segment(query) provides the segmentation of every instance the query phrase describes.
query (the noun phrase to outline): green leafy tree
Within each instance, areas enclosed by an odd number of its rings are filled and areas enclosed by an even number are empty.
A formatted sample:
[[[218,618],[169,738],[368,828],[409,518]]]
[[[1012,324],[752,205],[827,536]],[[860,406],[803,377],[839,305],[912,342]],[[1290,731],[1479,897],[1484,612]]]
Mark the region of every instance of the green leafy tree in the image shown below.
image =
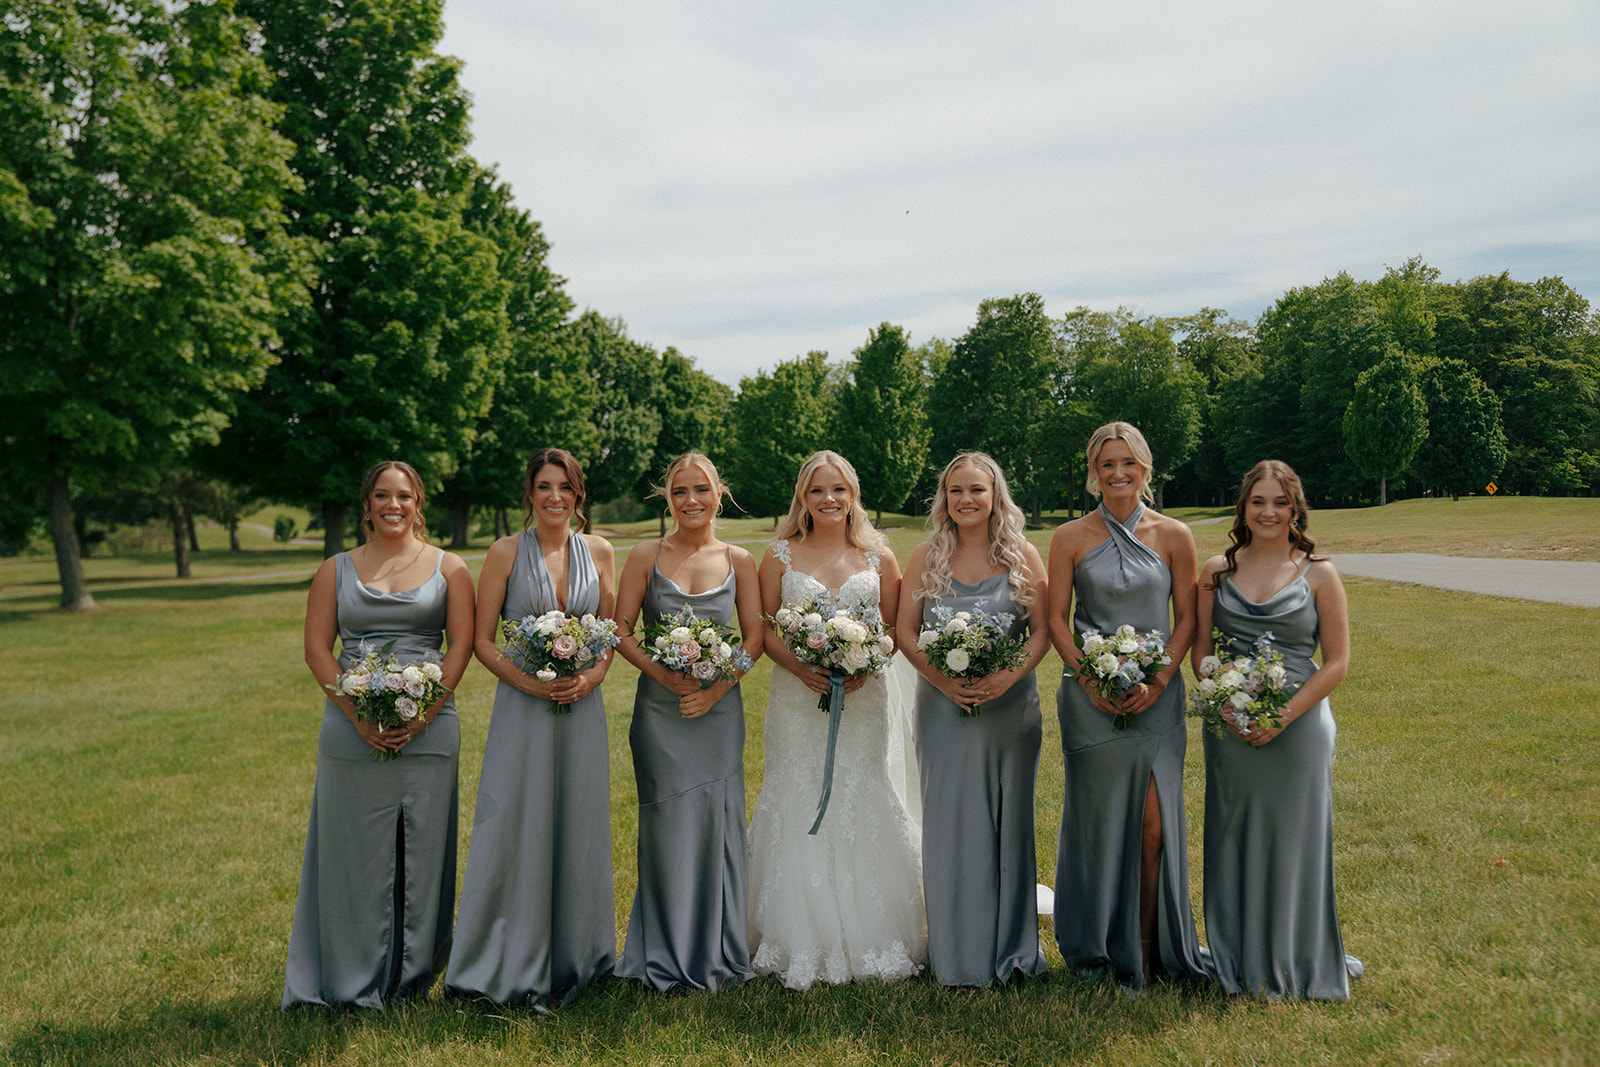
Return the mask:
[[[662,353],[660,359],[660,405],[658,411],[661,425],[651,462],[635,487],[635,494],[645,500],[669,463],[684,452],[701,451],[720,465],[729,455],[729,413],[734,394],[732,389],[695,367],[692,360],[670,345]],[[664,537],[667,510],[664,503],[658,510],[661,533]]]
[[[1014,494],[1028,509],[1035,522],[1040,521],[1044,499],[1054,489],[1060,439],[1056,393],[1062,366],[1061,343],[1038,294],[1031,293],[982,301],[975,324],[957,342],[929,389],[928,409],[932,432],[931,455],[937,465],[964,448],[988,452],[1006,472]]]
[[[826,352],[814,351],[776,365],[770,375],[763,371],[742,379],[730,410],[734,442],[730,479],[737,488],[739,505],[746,513],[779,517],[788,511],[800,465],[813,453],[829,446],[837,382],[831,373]]]
[[[1157,318],[1138,318],[1125,308],[1112,313],[1096,312],[1080,307],[1065,317],[1062,324],[1068,378],[1073,396],[1082,405],[1078,417],[1097,426],[1118,419],[1137,426],[1151,447],[1155,465],[1154,488],[1158,510],[1162,505],[1165,482],[1191,456],[1199,442],[1205,407],[1205,379],[1180,355],[1169,321]]]
[[[1501,405],[1499,399],[1462,360],[1430,360],[1422,372],[1421,386],[1427,410],[1429,432],[1412,462],[1416,474],[1427,483],[1459,500],[1460,493],[1478,491],[1499,476],[1507,458],[1505,435],[1501,427]]]
[[[596,503],[615,499],[637,488],[649,475],[663,425],[661,413],[664,398],[661,361],[651,346],[629,339],[622,319],[607,319],[590,309],[568,326],[567,334],[585,364],[596,391],[590,420],[597,433],[593,452],[587,454],[569,448],[585,462],[589,499]]]
[[[280,197],[294,185],[287,142],[273,131],[276,109],[264,97],[268,72],[246,46],[250,29],[227,2],[179,4],[132,0],[111,4],[72,0],[12,0],[0,25],[0,374],[12,402],[0,443],[22,492],[43,491],[66,609],[91,608],[75,536],[74,494],[154,478],[218,436],[241,393],[259,383],[274,354],[274,311],[291,301],[298,262],[281,226]]]
[[[885,322],[870,332],[867,344],[856,350],[838,395],[835,437],[838,451],[852,461],[861,479],[864,503],[877,509],[879,523],[884,506],[899,510],[928,464],[931,435],[926,416],[926,382],[922,363],[901,327]]]
[[[321,509],[329,555],[342,548],[347,511],[366,468],[379,459],[406,458],[435,489],[467,452],[509,351],[506,309],[509,288],[496,270],[500,252],[488,237],[468,226],[469,190],[478,169],[466,154],[468,101],[458,82],[458,63],[434,52],[441,31],[439,0],[239,0],[261,26],[261,53],[276,76],[271,94],[286,107],[279,129],[297,145],[293,165],[304,191],[287,199],[293,231],[313,244],[320,273],[305,308],[282,323],[283,357],[242,410],[223,445],[235,478],[276,499]]]
[[[1229,317],[1225,311],[1203,307],[1198,313],[1170,321],[1177,334],[1177,356],[1197,372],[1205,386],[1201,406],[1201,434],[1193,455],[1174,472],[1172,484],[1180,489],[1180,498],[1195,504],[1220,504],[1230,502],[1239,484],[1239,474],[1229,466],[1225,446],[1227,431],[1219,422],[1221,395],[1227,383],[1246,371],[1254,359],[1254,336],[1249,324]]]
[[[1359,469],[1366,475],[1380,480],[1380,505],[1387,503],[1387,481],[1406,471],[1428,433],[1427,407],[1418,383],[1419,375],[1415,360],[1391,344],[1383,358],[1358,376],[1343,418],[1346,450]]]

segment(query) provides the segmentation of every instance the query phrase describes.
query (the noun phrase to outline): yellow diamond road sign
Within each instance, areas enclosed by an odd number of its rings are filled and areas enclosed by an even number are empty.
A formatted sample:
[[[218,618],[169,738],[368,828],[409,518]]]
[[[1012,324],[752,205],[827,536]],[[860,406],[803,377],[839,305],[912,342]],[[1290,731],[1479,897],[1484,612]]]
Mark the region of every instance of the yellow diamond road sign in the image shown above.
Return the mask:
[[[1486,485],[1486,491],[1491,495],[1497,493],[1499,488],[1497,484],[1492,481]]]

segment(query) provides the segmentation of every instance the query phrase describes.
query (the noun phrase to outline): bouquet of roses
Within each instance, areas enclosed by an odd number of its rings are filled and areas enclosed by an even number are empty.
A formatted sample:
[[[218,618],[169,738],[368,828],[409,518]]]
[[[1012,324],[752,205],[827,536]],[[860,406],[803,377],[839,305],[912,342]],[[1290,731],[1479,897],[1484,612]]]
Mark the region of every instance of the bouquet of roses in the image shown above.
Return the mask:
[[[1274,636],[1269,630],[1254,641],[1250,652],[1224,659],[1214,654],[1203,658],[1200,667],[1200,678],[1190,701],[1190,716],[1202,718],[1215,736],[1225,736],[1227,723],[1242,731],[1247,731],[1260,724],[1275,728],[1281,726],[1281,712],[1297,688],[1289,678],[1281,653],[1272,648]],[[1219,630],[1212,630],[1216,650],[1227,651],[1231,640]]]
[[[1142,635],[1137,634],[1133,627],[1125,624],[1119,627],[1109,638],[1094,631],[1087,631],[1079,638],[1082,651],[1077,670],[1078,676],[1090,678],[1100,696],[1115,702],[1135,686],[1143,682],[1151,671],[1171,664],[1171,658],[1166,652],[1163,634],[1154,630]],[[1114,726],[1118,729],[1127,729],[1127,715],[1114,715]]]
[[[618,644],[615,622],[586,613],[580,617],[569,616],[558,610],[551,610],[541,615],[503,621],[501,628],[506,640],[503,653],[521,669],[547,683],[559,677],[571,676],[593,665],[605,652]],[[551,709],[558,714],[571,712],[570,704],[555,703]]]
[[[894,650],[893,639],[884,633],[881,615],[875,607],[863,605],[853,609],[841,608],[830,594],[825,594],[796,604],[780,607],[776,614],[763,619],[771,623],[785,645],[802,663],[821,668],[841,677],[880,670],[889,662]],[[824,695],[818,705],[820,710],[829,710],[829,697]]]
[[[326,688],[352,701],[358,718],[372,723],[380,730],[409,725],[451,691],[442,684],[442,670],[437,660],[426,658],[410,664],[403,663],[391,652],[395,643],[392,639],[379,650],[373,651],[364,641],[360,647],[360,656]],[[384,761],[401,757],[401,751],[374,750],[373,760]]]
[[[1016,617],[1009,613],[994,614],[984,611],[980,602],[970,611],[954,611],[944,606],[934,607],[933,613],[937,626],[919,632],[918,647],[931,666],[948,676],[971,681],[1004,670],[1020,667],[1028,658],[1027,643],[1009,634]],[[962,708],[962,716],[977,716],[981,706]]]
[[[649,656],[669,669],[694,677],[704,685],[721,680],[735,681],[739,672],[748,671],[753,665],[751,658],[740,646],[742,638],[734,626],[701,620],[688,604],[672,615],[664,616],[655,624],[645,628],[641,646]]]

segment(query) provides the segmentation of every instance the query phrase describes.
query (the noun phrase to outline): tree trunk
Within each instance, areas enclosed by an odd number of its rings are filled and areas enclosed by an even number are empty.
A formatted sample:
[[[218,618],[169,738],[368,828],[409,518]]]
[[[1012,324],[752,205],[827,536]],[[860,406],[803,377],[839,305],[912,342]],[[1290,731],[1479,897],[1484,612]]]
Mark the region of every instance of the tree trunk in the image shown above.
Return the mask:
[[[230,520],[227,526],[229,535],[230,553],[238,553],[243,551],[239,540],[238,531],[238,519]]]
[[[452,521],[452,527],[451,548],[466,548],[469,542],[468,533],[468,528],[470,521],[470,499],[467,494],[463,493],[455,497]]]
[[[1159,513],[1164,513],[1164,482],[1157,482],[1154,488],[1154,510]]]
[[[196,525],[193,510],[185,508],[187,534],[191,553],[197,553],[201,551],[198,541]]]
[[[190,553],[191,546],[188,535],[188,519],[187,510],[181,500],[175,499],[169,504],[177,578],[187,578],[191,576]]]
[[[324,522],[324,558],[330,558],[342,551],[344,539],[345,507],[344,503],[325,500],[322,505],[322,514]]]
[[[662,509],[658,511],[659,538],[664,539],[666,535],[666,509]]]
[[[69,483],[66,475],[59,473],[53,476],[48,486],[48,502],[49,524],[57,562],[62,592],[60,608],[70,611],[94,610],[98,607],[88,591],[79,551],[79,533],[76,529],[72,512]]]
[[[1387,501],[1386,496],[1386,477],[1380,477],[1380,507],[1385,506]]]

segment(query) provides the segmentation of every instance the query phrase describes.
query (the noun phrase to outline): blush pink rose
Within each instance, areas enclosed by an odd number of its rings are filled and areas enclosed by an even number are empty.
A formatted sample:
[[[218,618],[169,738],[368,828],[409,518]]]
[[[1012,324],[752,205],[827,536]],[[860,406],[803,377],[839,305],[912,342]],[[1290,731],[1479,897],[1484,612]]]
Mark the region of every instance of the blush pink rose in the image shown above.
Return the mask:
[[[702,651],[701,647],[697,642],[690,640],[682,643],[680,647],[680,652],[685,663],[692,664],[697,662],[701,657]]]
[[[562,659],[572,659],[578,651],[578,643],[575,638],[567,634],[561,634],[556,637],[552,643],[552,655]]]

